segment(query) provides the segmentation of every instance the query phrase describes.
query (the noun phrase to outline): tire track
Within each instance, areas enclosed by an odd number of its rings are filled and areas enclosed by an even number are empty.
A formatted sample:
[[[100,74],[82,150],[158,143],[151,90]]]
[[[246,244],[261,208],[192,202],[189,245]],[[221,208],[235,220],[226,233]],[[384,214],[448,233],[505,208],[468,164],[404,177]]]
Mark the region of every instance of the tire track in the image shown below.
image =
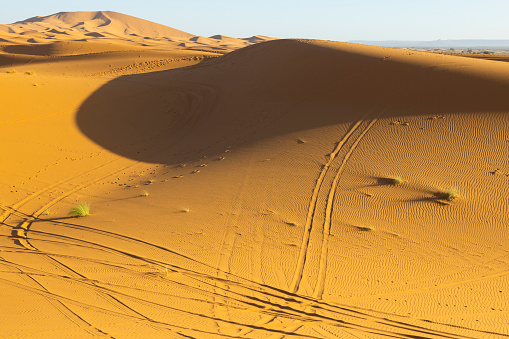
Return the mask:
[[[83,183],[78,185],[56,197],[37,209],[33,214],[25,214],[18,209],[37,197],[54,188],[90,174],[105,166],[123,158],[112,160],[104,164],[97,166],[90,170],[60,181],[46,187],[34,193],[10,207],[1,205],[5,212],[0,216],[0,222],[12,228],[11,235],[15,238],[15,242],[31,252],[35,252],[39,250],[31,244],[29,240],[29,233],[31,226],[45,210],[71,195],[98,182],[127,169],[133,166],[137,163],[131,165],[116,169],[109,173],[92,180],[87,180]],[[211,88],[204,86],[198,86],[197,91],[184,90],[180,90],[189,100],[188,104],[189,108],[188,112],[197,112],[206,108],[209,112],[215,103],[216,92]],[[99,295],[106,299],[111,303],[116,304],[126,314],[134,314],[139,317],[149,319],[107,292],[101,291],[96,291]],[[45,258],[58,268],[70,276],[78,280],[82,279],[86,279],[86,277],[64,264],[56,258],[50,255],[39,252]],[[188,114],[187,119],[180,122],[186,125],[195,125],[201,116],[197,114]],[[12,214],[24,219],[18,226],[14,226],[4,223]],[[58,300],[52,305],[61,305],[59,309],[63,308],[72,313],[72,317],[78,319],[82,319],[79,315],[71,311],[64,303],[66,301]],[[44,294],[52,293],[38,282],[35,277],[29,276],[31,280],[43,289]],[[91,325],[86,323],[87,326]]]
[[[213,280],[210,284],[211,287],[218,287],[213,281],[222,280],[214,276],[208,275],[204,275],[200,273],[196,272],[192,272],[186,269],[178,268],[172,266],[171,268],[180,272],[187,275],[195,276],[196,278],[200,278],[199,282],[203,283],[203,279]],[[340,314],[344,316],[359,318],[358,314],[362,314],[357,311],[353,311],[349,309],[343,308],[338,308],[334,307],[331,311],[336,316]],[[263,302],[261,308],[265,309],[269,306],[273,307],[276,306],[285,310],[289,307],[281,305],[277,306],[278,304],[264,302],[262,298],[256,298],[256,302]],[[138,259],[155,264],[159,264],[159,266],[166,266],[167,264],[163,262],[158,262],[152,259],[138,257]],[[253,291],[262,293],[262,295],[267,296],[266,291],[257,288]],[[232,281],[226,281],[230,286],[239,286],[239,284]],[[376,317],[375,320],[385,322],[387,317]],[[348,315],[343,312],[339,313],[339,311],[353,312],[353,314]],[[308,303],[310,300],[316,303],[317,301],[310,298],[305,299]],[[271,313],[272,315],[277,316],[281,316],[281,313]],[[241,292],[240,297],[244,298],[246,294]],[[252,287],[247,286],[248,289],[253,290]],[[313,314],[315,313],[307,312],[304,314]],[[364,313],[360,318],[367,316]],[[295,296],[298,298],[303,298],[305,297],[299,296]],[[229,293],[233,293],[230,287]],[[246,287],[241,284],[240,287]],[[284,300],[288,300],[285,297]],[[319,304],[322,305],[327,305],[325,304]],[[126,254],[129,256],[131,254]],[[255,300],[251,298],[250,300]]]
[[[87,171],[81,173],[72,177],[59,181],[33,193],[10,207],[2,204],[0,204],[0,208],[5,211],[0,216],[0,223],[5,222],[9,217],[12,214],[19,216],[19,208],[37,197],[53,188],[69,182],[72,180],[82,177],[110,164],[120,160],[121,158],[115,159],[95,167]]]
[[[36,218],[37,218],[49,208],[72,194],[77,192],[94,184],[102,180],[104,180],[111,176],[128,169],[135,165],[139,162],[126,166],[109,173],[105,175],[83,184],[75,186],[74,188],[70,190],[65,192],[59,196],[53,199],[41,207],[37,210],[31,215],[35,219],[28,219],[21,223],[18,227],[25,230],[28,233],[30,226]],[[119,158],[115,160],[120,160]],[[99,166],[98,168],[103,167]]]
[[[308,248],[313,219],[320,190],[325,177],[333,161],[343,146],[364,120],[359,120],[354,124],[343,138],[339,142],[331,154],[330,154],[328,162],[324,165],[315,184],[308,209],[303,237],[301,243],[299,257],[297,265],[289,290],[294,293],[298,290],[302,277]]]
[[[183,284],[189,288],[195,289],[207,294],[217,295],[217,293],[210,291],[218,288],[216,282],[221,281],[229,285],[227,296],[220,295],[230,300],[217,305],[223,307],[239,311],[245,311],[250,310],[273,317],[278,317],[299,322],[305,324],[321,324],[338,327],[345,327],[373,333],[382,333],[383,328],[388,327],[395,329],[391,333],[402,330],[414,334],[423,332],[429,335],[438,335],[451,338],[464,338],[466,337],[434,330],[426,326],[416,326],[406,322],[411,318],[399,317],[405,321],[391,321],[386,314],[378,316],[348,307],[336,306],[308,297],[295,295],[266,286],[258,285],[248,282],[230,280],[225,280],[209,275],[183,268],[170,267],[174,270],[196,280],[198,286],[205,284],[209,286],[210,290]],[[63,279],[73,279],[80,283],[92,284],[91,288],[103,288],[87,280],[64,276],[58,276]],[[136,257],[139,260],[166,267],[167,263],[148,258]],[[125,294],[117,294],[116,290],[110,290],[121,285],[97,282],[111,287],[106,292],[125,298]],[[261,326],[253,324],[248,324],[249,330],[266,330],[267,326]],[[229,319],[211,317],[222,323],[229,323]],[[178,293],[174,298],[183,298]],[[284,332],[287,336],[291,331],[285,330]],[[246,306],[238,308],[239,303]],[[408,336],[400,336],[398,337],[412,338]],[[205,298],[202,302],[209,302]],[[30,251],[26,253],[36,253]],[[231,288],[241,288],[237,290]],[[153,292],[149,290],[145,292]]]
[[[346,164],[359,143],[383,113],[380,113],[377,117],[372,120],[357,138],[349,149],[342,161],[340,166],[335,176],[328,194],[327,203],[325,214],[325,219],[323,227],[323,235],[320,256],[320,261],[317,281],[314,289],[313,296],[314,298],[321,299],[323,292],[326,276],[328,249],[328,240],[330,233],[332,213],[335,195],[339,180]]]
[[[75,324],[81,329],[93,336],[98,335],[102,336],[106,335],[110,338],[115,339],[103,331],[94,326],[78,315],[66,306],[63,302],[43,296],[45,300],[46,300],[55,308],[67,318]],[[31,275],[21,269],[17,264],[13,268],[19,271],[19,274],[21,274],[29,279],[37,286],[47,292],[50,292]],[[4,265],[11,263],[0,257],[0,263]],[[93,331],[89,330],[88,328],[95,330]],[[11,272],[15,274],[17,272]]]
[[[135,165],[132,164],[116,170],[98,178],[83,184],[79,185],[55,198],[41,207],[31,215],[25,215],[28,217],[19,225],[13,228],[13,235],[17,243],[29,250],[34,251],[39,250],[28,241],[28,233],[32,224],[45,210],[74,193],[109,177],[117,173],[125,170]],[[115,159],[99,166],[97,166],[93,169],[80,174],[57,183],[37,192],[26,198],[16,204],[17,208],[28,202],[39,195],[54,187],[93,172],[99,168],[103,167],[121,159]],[[46,255],[44,257],[53,264],[65,272],[69,273],[73,276],[81,278],[85,277],[53,257]],[[120,307],[128,310],[128,312],[133,312],[143,317],[143,315],[121,302],[111,295],[99,293],[100,296],[115,304],[120,305]],[[92,326],[76,313],[67,306],[62,301],[58,301],[58,304],[52,303],[57,309],[63,308],[75,318],[80,319],[89,326]],[[13,208],[6,209],[7,214],[2,223],[8,218],[13,209],[19,215],[24,214]],[[48,292],[50,292],[33,277],[29,277]],[[100,333],[105,333],[97,328]],[[60,308],[56,306],[61,305]]]
[[[109,287],[97,286],[86,281],[76,281],[79,283],[87,285],[98,289],[106,293],[111,293],[134,301],[140,303],[148,304],[152,307],[167,309],[206,319],[210,319],[231,325],[233,324],[254,330],[262,330],[267,333],[277,335],[296,335],[300,337],[309,337],[309,336],[293,333],[305,324],[324,325],[361,331],[381,335],[395,335],[399,338],[416,338],[415,334],[418,333],[446,338],[473,338],[439,331],[432,330],[399,322],[379,321],[368,321],[370,325],[362,324],[353,323],[353,322],[311,312],[300,311],[282,307],[261,307],[252,302],[248,302],[245,307],[232,306],[240,311],[246,311],[250,309],[246,307],[257,307],[257,311],[261,313],[270,314],[292,321],[299,323],[293,331],[275,329],[264,326],[261,327],[250,324],[241,323],[222,318],[213,317],[202,314],[195,313],[191,311],[177,308],[147,300],[112,289],[113,284]],[[57,300],[67,299],[72,303],[79,303],[86,305],[76,300],[57,295]],[[387,330],[377,327],[377,323],[385,327],[390,325],[394,330]],[[39,290],[39,295],[47,295],[48,291]],[[220,306],[231,309],[231,305],[221,304]],[[396,331],[408,331],[413,334],[408,334]],[[59,277],[65,279],[69,279],[69,277]],[[146,318],[147,322],[153,319]],[[181,296],[175,296],[177,299]],[[0,281],[5,279],[0,278]]]
[[[163,325],[172,328],[179,328],[198,332],[202,332],[206,334],[212,334],[216,335],[216,333],[208,332],[194,328],[186,328],[175,324],[148,318],[147,319],[137,316],[133,316],[99,307],[94,305],[82,303],[73,299],[62,296],[51,292],[36,288],[31,287],[4,279],[0,277],[0,282],[34,293],[38,295],[42,295],[56,300],[63,301],[83,307],[85,307],[104,313],[123,317],[136,320],[136,321],[147,322],[153,325]],[[214,317],[186,310],[182,310],[174,307],[163,304],[147,301],[143,299],[125,294],[117,291],[116,293],[130,299],[143,304],[147,304],[152,307],[158,307],[163,309],[185,314],[183,317],[191,316],[195,316],[206,319],[218,321],[230,325],[253,328],[256,329],[262,329],[271,333],[279,333],[291,336],[295,336],[295,334],[280,330],[268,328],[257,328],[249,324],[243,324],[238,322],[215,318]],[[299,335],[299,337],[306,338],[317,338],[317,337],[306,335]],[[221,335],[227,337],[234,338],[237,336],[233,336],[221,334]],[[116,291],[105,289],[111,292],[115,292]]]

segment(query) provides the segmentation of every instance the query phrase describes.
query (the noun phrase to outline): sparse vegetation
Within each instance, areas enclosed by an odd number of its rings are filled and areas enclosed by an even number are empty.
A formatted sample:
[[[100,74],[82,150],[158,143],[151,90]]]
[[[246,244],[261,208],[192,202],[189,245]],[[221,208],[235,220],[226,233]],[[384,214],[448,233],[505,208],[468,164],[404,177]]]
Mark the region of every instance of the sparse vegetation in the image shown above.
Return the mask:
[[[459,196],[458,190],[455,188],[449,188],[449,189],[443,192],[440,192],[439,196],[443,199],[451,202],[457,199]]]
[[[189,213],[190,211],[189,207],[182,209],[182,212],[185,213]]]
[[[28,75],[35,75],[35,71],[26,71],[25,74]]]
[[[11,70],[7,70],[6,73],[11,74],[17,73],[17,71],[13,69]]]
[[[82,217],[86,216],[90,214],[90,208],[89,204],[84,203],[80,203],[82,204],[75,205],[71,210],[69,213],[69,216],[74,217]]]
[[[392,179],[392,184],[395,185],[399,185],[403,183],[403,180],[401,176],[397,176],[393,178]]]
[[[143,197],[149,196],[149,192],[145,190],[139,195]]]

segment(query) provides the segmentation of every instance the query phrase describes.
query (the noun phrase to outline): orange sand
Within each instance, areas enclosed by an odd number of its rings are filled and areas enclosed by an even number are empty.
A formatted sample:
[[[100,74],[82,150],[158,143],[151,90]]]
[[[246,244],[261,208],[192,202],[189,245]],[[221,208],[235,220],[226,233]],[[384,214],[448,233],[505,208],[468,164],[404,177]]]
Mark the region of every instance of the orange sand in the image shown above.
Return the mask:
[[[509,337],[509,158],[509,67],[507,63],[316,40],[276,40],[240,48],[269,38],[235,39],[222,36],[203,38],[118,13],[106,12],[63,13],[0,27],[0,142],[2,153],[0,172],[0,337],[65,338],[103,337],[126,338],[499,338]],[[68,218],[72,205],[89,202],[91,214],[83,218]],[[460,198],[449,202],[441,193],[455,186]]]

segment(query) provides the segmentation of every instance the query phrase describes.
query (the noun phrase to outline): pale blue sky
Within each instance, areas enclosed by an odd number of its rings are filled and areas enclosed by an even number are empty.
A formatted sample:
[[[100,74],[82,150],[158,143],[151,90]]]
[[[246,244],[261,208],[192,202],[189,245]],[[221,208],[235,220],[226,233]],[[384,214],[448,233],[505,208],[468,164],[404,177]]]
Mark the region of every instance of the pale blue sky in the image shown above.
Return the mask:
[[[425,40],[448,39],[509,39],[509,0],[335,0],[292,0],[259,0],[255,1],[215,0],[84,0],[73,1],[65,0],[23,0],[2,0],[10,3],[0,11],[0,23],[10,23],[38,15],[44,16],[62,11],[87,11],[110,10],[139,17],[198,35],[207,36],[220,34],[237,37],[246,37],[259,34],[283,38],[312,38],[342,41],[353,40]]]

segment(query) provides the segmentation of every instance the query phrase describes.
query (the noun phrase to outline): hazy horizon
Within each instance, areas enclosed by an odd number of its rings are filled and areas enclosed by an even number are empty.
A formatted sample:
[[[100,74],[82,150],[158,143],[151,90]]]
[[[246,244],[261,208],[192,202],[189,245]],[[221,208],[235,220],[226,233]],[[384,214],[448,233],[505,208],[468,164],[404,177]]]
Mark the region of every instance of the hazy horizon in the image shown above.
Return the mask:
[[[493,40],[508,39],[509,23],[504,17],[509,7],[509,3],[499,0],[487,0],[482,3],[471,1],[446,1],[430,0],[426,4],[399,0],[391,0],[381,3],[374,0],[346,1],[321,0],[311,3],[302,0],[277,2],[264,0],[253,2],[238,2],[227,0],[213,2],[200,0],[190,2],[165,1],[161,0],[149,1],[105,1],[91,0],[84,3],[71,3],[61,1],[41,2],[29,0],[28,1],[9,4],[9,10],[0,12],[0,23],[9,24],[36,16],[45,16],[60,12],[110,10],[152,21],[197,35],[206,36],[221,34],[236,37],[245,37],[255,35],[264,35],[282,38],[309,38],[340,41],[361,40],[377,41],[398,40],[420,41],[474,39],[488,39]]]

